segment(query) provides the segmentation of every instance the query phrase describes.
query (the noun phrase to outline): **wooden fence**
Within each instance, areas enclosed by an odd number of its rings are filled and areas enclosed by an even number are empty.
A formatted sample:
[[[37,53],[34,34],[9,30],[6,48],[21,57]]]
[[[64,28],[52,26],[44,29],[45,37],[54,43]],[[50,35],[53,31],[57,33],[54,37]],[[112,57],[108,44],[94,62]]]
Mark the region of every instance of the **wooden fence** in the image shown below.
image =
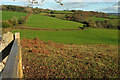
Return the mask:
[[[20,39],[20,33],[15,33],[13,44],[12,46],[9,54],[8,57],[5,67],[3,70],[2,74],[1,75],[1,79],[16,78],[22,78],[23,77],[22,62],[21,50]]]

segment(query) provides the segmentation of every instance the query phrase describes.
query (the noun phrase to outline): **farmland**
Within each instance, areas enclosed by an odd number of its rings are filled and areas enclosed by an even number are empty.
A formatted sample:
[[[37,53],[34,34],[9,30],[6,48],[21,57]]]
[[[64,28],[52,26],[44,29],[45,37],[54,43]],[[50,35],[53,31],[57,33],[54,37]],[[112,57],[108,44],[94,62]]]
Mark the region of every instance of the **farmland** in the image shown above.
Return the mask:
[[[108,20],[108,19],[96,17],[90,17],[88,18],[87,19],[87,20],[91,20],[98,21],[103,21]]]
[[[113,24],[111,25],[117,26],[118,24],[119,19],[115,19],[119,17],[118,16],[110,16],[109,18],[105,18],[95,17],[89,17],[84,20],[90,21],[88,20],[97,21],[108,21],[108,24]],[[116,18],[114,19],[108,19],[110,18]]]
[[[8,30],[10,29],[13,33],[18,32],[20,32],[22,50],[22,54],[23,60],[22,59],[23,64],[22,64],[24,68],[23,67],[24,78],[28,79],[31,78],[91,78],[89,77],[96,78],[117,78],[118,76],[118,69],[117,71],[118,63],[118,45],[117,47],[118,41],[118,30],[112,29],[100,28],[102,29],[96,28],[87,27],[83,29],[82,29],[84,24],[79,22],[70,21],[66,20],[58,19],[57,18],[64,18],[66,13],[70,14],[74,14],[72,12],[60,11],[56,11],[55,14],[50,14],[51,15],[55,15],[56,17],[43,16],[49,14],[47,13],[51,11],[45,12],[46,13],[35,14],[29,15],[25,22],[25,23],[17,25],[12,28],[8,28]],[[13,15],[18,18],[22,17],[20,16],[24,16],[28,13],[15,12],[7,11],[3,11],[3,20],[8,20],[14,17],[13,16]],[[115,24],[116,26],[118,19],[115,19],[112,20],[108,18],[92,17],[87,17],[86,20],[100,21],[104,21],[107,19],[109,23]],[[111,18],[113,17],[115,18],[115,16],[111,16]]]
[[[53,13],[58,14],[73,14],[75,12],[65,11],[53,11]],[[44,13],[50,13],[52,11],[44,11]]]
[[[46,30],[48,31],[30,30],[25,29],[27,30],[18,29],[13,30],[13,32],[20,32],[21,34],[21,40],[23,55],[22,53],[23,59],[23,66],[25,67],[24,72],[24,77],[27,78],[79,78],[91,78],[89,77],[97,78],[101,78],[105,77],[110,78],[116,78],[118,77],[117,72],[117,67],[118,65],[116,60],[118,59],[117,55],[118,49],[117,45],[118,41],[118,30],[104,29],[98,29],[88,28],[88,29],[72,31],[54,31]],[[37,28],[59,29],[74,29],[72,26],[73,26],[77,29],[78,24],[72,25],[73,23],[74,22],[69,22],[71,23],[66,25],[67,21],[40,15],[33,15],[28,18],[28,20],[25,26],[27,26]],[[65,24],[64,26],[60,27],[61,24]],[[53,22],[55,21],[56,23]]]
[[[22,42],[23,52],[23,64],[25,68],[24,71],[24,77],[27,78],[104,78],[116,78],[118,77],[117,73],[118,61],[117,63],[118,57],[118,48],[117,46],[103,45],[99,44],[101,45],[73,45],[56,43],[51,41],[43,42],[43,41],[36,38],[34,39],[22,39],[21,44]]]
[[[32,27],[42,28],[55,29],[79,29],[79,27],[83,27],[83,24],[81,23],[79,23],[71,21],[63,20],[59,19],[46,16],[38,15],[31,15],[28,19],[26,23],[27,25],[25,26]]]
[[[43,31],[27,30],[15,30],[15,32],[20,32],[21,34],[21,38],[34,39],[36,37],[37,37],[42,40],[46,41],[50,40],[58,43],[62,43],[77,44],[101,44],[99,43],[106,44],[116,44],[117,46],[118,40],[118,31],[116,30],[100,29],[91,29],[93,28],[84,30],[76,31]]]
[[[117,16],[112,15],[110,16],[108,17],[110,18],[120,18]]]
[[[28,14],[26,13],[19,12],[7,11],[2,11],[2,20],[8,20],[13,18],[14,17],[21,18],[19,17],[25,16]]]

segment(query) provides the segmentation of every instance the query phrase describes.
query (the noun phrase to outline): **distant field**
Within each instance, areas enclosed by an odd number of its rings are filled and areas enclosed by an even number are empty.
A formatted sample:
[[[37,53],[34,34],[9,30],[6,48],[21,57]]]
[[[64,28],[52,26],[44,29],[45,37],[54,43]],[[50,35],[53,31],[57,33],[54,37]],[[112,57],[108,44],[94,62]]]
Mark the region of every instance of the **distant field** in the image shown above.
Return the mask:
[[[85,20],[92,20],[99,21],[103,21],[108,20],[106,18],[102,18],[96,17],[90,17]]]
[[[101,44],[99,43],[108,44],[116,44],[117,46],[118,41],[117,43],[118,39],[118,31],[116,30],[100,29],[85,29],[87,30],[75,31],[41,31],[27,30],[16,30],[13,32],[17,32],[19,31],[21,34],[21,38],[34,39],[36,37],[37,37],[42,40],[45,41],[51,40],[52,41],[59,43],[74,44]]]
[[[110,23],[114,25],[114,26],[118,26],[118,22],[120,19],[112,19],[108,21]]]
[[[55,15],[56,18],[60,18],[61,19],[65,18],[65,14],[50,14],[51,15]],[[39,14],[45,16],[49,14],[49,13],[41,13]]]
[[[55,29],[79,29],[79,27],[83,27],[83,24],[81,23],[79,23],[71,21],[63,20],[51,17],[39,15],[31,15],[28,19],[26,23],[27,25],[27,27],[33,27],[42,28]]]
[[[63,11],[56,11],[53,13],[66,13],[73,14],[75,12]]]
[[[99,21],[103,21],[108,20],[108,23],[113,24],[115,26],[119,25],[118,24],[118,20],[120,20],[120,19],[110,19],[104,18],[94,17],[90,17],[85,19],[88,20]],[[117,16],[110,16],[110,18],[117,18]]]
[[[75,12],[65,11],[53,11],[55,14],[67,14],[65,13],[69,14],[73,14]],[[50,13],[51,11],[44,11],[44,13]]]
[[[117,16],[112,15],[110,16],[108,17],[110,18],[120,18]]]
[[[8,11],[2,11],[2,20],[8,20],[13,18],[14,17],[20,18],[21,17],[27,15],[27,13],[18,12]]]
[[[65,18],[65,14],[52,14],[55,15],[56,18],[64,19]]]

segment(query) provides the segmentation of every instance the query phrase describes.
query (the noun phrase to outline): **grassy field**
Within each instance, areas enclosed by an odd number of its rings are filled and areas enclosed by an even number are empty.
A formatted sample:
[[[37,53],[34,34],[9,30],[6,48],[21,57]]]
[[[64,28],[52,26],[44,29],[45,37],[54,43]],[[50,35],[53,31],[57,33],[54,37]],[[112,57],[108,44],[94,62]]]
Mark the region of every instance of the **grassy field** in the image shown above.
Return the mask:
[[[27,25],[25,26],[32,27],[42,28],[55,29],[79,29],[79,27],[83,27],[83,24],[71,21],[63,20],[59,19],[46,16],[38,15],[31,15],[28,19],[26,23]]]
[[[89,20],[100,21],[104,21],[109,19],[104,18],[94,17],[90,17],[85,20]]]
[[[109,18],[120,18],[118,16],[110,15]]]
[[[65,14],[50,14],[50,15],[55,15],[56,18],[63,19],[65,18]],[[49,15],[49,14],[50,13],[40,13],[40,15],[47,16],[45,15]],[[69,13],[69,15],[70,15],[70,14]]]
[[[55,15],[56,18],[64,19],[65,18],[65,14],[53,14],[51,15]]]
[[[54,13],[60,13],[60,14],[62,13],[67,14],[65,13],[69,14],[73,14],[75,12],[63,11],[54,11]]]
[[[113,26],[118,26],[118,23],[120,19],[112,19],[114,20],[109,20],[108,23],[115,25]]]
[[[26,13],[19,12],[7,11],[2,11],[2,20],[8,20],[13,18],[14,17],[21,18],[19,17],[25,16],[28,14]]]
[[[117,73],[118,61],[117,63],[118,57],[118,46],[117,48],[118,40],[118,30],[102,29],[98,29],[88,28],[88,29],[72,31],[52,31],[26,30],[23,29],[19,30],[13,30],[14,34],[16,32],[20,32],[21,36],[22,55],[23,59],[23,66],[26,68],[22,71],[24,72],[24,77],[27,78],[88,78],[92,77],[97,78],[101,78],[105,77],[110,78],[116,78],[118,77]],[[63,20],[51,17],[39,15],[31,15],[28,19],[26,23],[27,28],[28,27],[44,28],[53,29],[78,29],[78,27],[82,27],[84,25],[83,24],[75,22]],[[105,19],[103,18],[95,18],[93,17],[94,20],[99,20],[103,21]],[[60,16],[62,15],[57,15]]]
[[[118,22],[120,19],[111,19],[107,18],[109,19],[105,18],[94,17],[90,17],[85,19],[88,20],[99,21],[103,21],[107,20],[109,24],[113,24],[114,26],[118,26]],[[116,18],[118,16],[109,16],[112,18]]]
[[[83,30],[63,31],[48,31],[21,29],[23,28],[19,29],[15,28],[17,29],[12,29],[13,33],[18,32],[20,32],[21,40],[22,53],[23,65],[24,69],[23,70],[24,76],[26,79],[29,78],[91,78],[89,77],[97,78],[101,78],[105,77],[110,78],[117,78],[118,76],[118,68],[117,70],[118,64],[118,35],[118,30],[104,29],[99,29],[87,28]],[[46,12],[45,14],[39,15],[31,15],[23,26],[28,27],[42,28],[55,29],[79,29],[79,27],[83,27],[83,25],[84,24],[71,21],[63,20],[51,17],[45,16],[42,15],[46,15]],[[19,17],[24,16],[28,14],[26,13],[15,12],[7,11],[3,11],[3,20],[8,20],[14,17],[21,18]],[[106,20],[106,18],[102,18],[92,17],[87,19],[89,20],[93,20],[98,21],[96,20],[102,21]],[[116,26],[118,19],[109,20],[109,23],[115,24]],[[54,14],[58,17],[62,17],[66,15]],[[60,11],[55,12],[58,13],[67,13],[69,12]]]
[[[75,12],[65,11],[53,11],[55,14],[67,14],[65,13],[69,14],[73,14]],[[50,13],[51,11],[42,11],[45,13]]]
[[[117,46],[109,45],[74,45],[58,44],[54,42],[48,41],[49,42],[44,42],[40,40],[37,38],[33,39],[23,39],[21,42],[22,47],[23,65],[26,68],[22,71],[24,71],[24,76],[26,79],[29,78],[91,78],[89,77],[98,78],[104,78],[102,77],[109,78],[116,78],[118,77],[117,73],[118,61],[117,63],[118,57],[118,48]]]
[[[118,40],[118,31],[116,30],[100,29],[85,29],[87,30],[73,31],[42,31],[26,30],[16,30],[13,32],[20,32],[21,34],[21,38],[24,39],[22,38],[32,39],[36,37],[37,37],[42,40],[45,41],[46,41],[50,40],[58,43],[62,43],[75,44],[101,44],[99,43],[106,44],[116,44],[117,46]]]

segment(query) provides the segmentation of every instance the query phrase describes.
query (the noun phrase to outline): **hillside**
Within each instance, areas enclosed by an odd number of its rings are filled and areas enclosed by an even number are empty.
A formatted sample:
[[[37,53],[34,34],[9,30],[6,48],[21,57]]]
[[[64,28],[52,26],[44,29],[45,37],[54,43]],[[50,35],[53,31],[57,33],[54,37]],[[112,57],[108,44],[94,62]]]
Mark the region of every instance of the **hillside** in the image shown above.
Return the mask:
[[[23,55],[22,53],[23,59],[23,64],[25,68],[23,71],[24,71],[24,76],[26,79],[31,78],[58,78],[56,79],[63,78],[77,78],[81,79],[85,78],[107,78],[105,79],[112,78],[117,78],[118,76],[118,72],[117,66],[118,68],[118,61],[117,63],[118,57],[118,52],[117,54],[118,48],[117,46],[107,45],[101,45],[103,44],[97,45],[73,45],[56,43],[51,41],[45,42],[37,38],[34,39],[24,39],[21,41],[23,49]]]
[[[14,17],[18,18],[18,19],[22,17],[27,15],[27,13],[19,12],[7,11],[2,11],[2,20],[9,20],[13,18]]]
[[[27,29],[29,30],[14,30],[14,32],[20,32],[21,34],[21,38],[24,39],[24,38],[27,39],[35,39],[33,38],[37,37],[42,40],[45,41],[46,41],[50,40],[58,43],[73,44],[113,44],[117,45],[118,43],[118,31],[116,30],[100,29],[91,29],[93,28],[89,29],[76,31],[52,31],[46,30],[48,31],[31,30]]]
[[[28,19],[26,23],[27,25],[25,26],[30,27],[44,28],[53,29],[80,29],[78,28],[83,27],[83,24],[81,23],[79,23],[71,21],[63,20],[59,19],[46,16],[38,15],[31,15]]]
[[[26,7],[6,6],[8,7],[4,7],[3,15],[3,19],[2,23],[3,31],[10,31],[14,33],[16,32],[20,32],[21,44],[22,64],[24,77],[25,79],[44,78],[58,78],[56,79],[65,78],[98,78],[102,78],[106,79],[111,78],[118,78],[118,71],[117,67],[119,66],[118,63],[118,38],[119,40],[118,34],[119,30],[117,30],[117,29],[119,25],[115,25],[118,23],[119,18],[115,16],[109,15],[105,13],[91,12],[87,12],[78,10],[66,11],[68,10],[62,11],[55,11],[47,9],[43,9]]]

